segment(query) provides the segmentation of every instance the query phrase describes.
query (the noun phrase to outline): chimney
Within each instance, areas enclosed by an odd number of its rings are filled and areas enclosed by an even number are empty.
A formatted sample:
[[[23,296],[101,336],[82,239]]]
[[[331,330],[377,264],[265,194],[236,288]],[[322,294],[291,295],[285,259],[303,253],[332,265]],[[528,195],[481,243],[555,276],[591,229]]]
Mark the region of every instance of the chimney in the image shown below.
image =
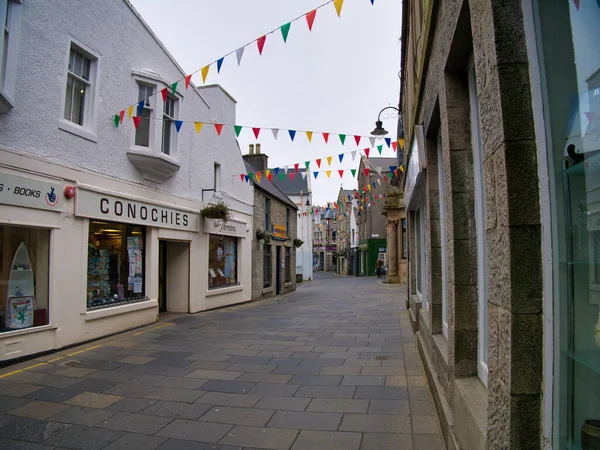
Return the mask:
[[[247,154],[251,155],[254,154],[254,144],[249,144],[249,153]]]
[[[256,152],[254,153],[259,154],[260,154],[261,146],[260,142],[259,144],[258,142],[256,145]]]
[[[268,167],[268,156],[261,153],[261,144],[257,143],[256,146],[252,144],[249,145],[249,152],[247,155],[243,155],[243,159],[247,162],[253,166],[259,171],[264,172]]]

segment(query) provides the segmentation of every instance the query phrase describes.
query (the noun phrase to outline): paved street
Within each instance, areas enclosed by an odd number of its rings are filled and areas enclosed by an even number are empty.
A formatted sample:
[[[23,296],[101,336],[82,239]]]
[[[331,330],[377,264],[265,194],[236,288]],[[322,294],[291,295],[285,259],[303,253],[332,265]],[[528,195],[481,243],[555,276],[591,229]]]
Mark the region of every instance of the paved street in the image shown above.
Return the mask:
[[[134,449],[152,450],[249,449],[370,449],[441,450],[437,420],[404,306],[404,291],[374,278],[350,278],[318,273],[313,282],[284,297],[195,315],[173,316],[147,327],[2,369],[0,373],[0,448],[38,450],[61,449],[101,450]]]

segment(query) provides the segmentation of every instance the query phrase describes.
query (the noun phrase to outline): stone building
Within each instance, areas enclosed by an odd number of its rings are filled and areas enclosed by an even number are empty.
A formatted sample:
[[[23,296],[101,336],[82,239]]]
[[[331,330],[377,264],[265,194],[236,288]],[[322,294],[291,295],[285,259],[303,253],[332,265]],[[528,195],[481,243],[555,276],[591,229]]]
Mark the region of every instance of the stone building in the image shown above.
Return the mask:
[[[336,273],[346,275],[358,275],[358,265],[357,252],[359,240],[358,229],[358,225],[356,219],[356,211],[358,204],[356,197],[357,191],[340,188],[337,200],[337,223],[338,235],[336,255],[337,255],[337,264]]]
[[[403,9],[401,92],[400,97],[406,146],[404,195],[408,221],[409,274],[408,307],[448,449],[558,449],[593,448],[593,430],[600,418],[600,367],[597,362],[600,343],[600,194],[600,19],[600,4],[596,1],[518,1],[466,0],[450,2],[404,0]]]
[[[261,145],[256,143],[256,152],[253,144],[249,144],[249,154],[243,156],[246,166],[247,174],[251,175],[249,181],[254,187],[254,207],[252,257],[252,300],[257,300],[287,293],[296,290],[296,274],[295,270],[296,250],[295,244],[297,225],[297,205],[279,189],[269,178],[273,178],[268,169],[268,156],[261,152]]]
[[[390,172],[396,169],[398,161],[394,158],[371,157],[371,158],[362,157],[357,175],[359,196],[358,217],[358,226],[360,239],[358,253],[358,270],[359,276],[370,276],[375,275],[377,258],[382,259],[387,265],[387,224],[384,210],[385,199],[389,193],[398,191],[398,189],[390,185]]]
[[[387,283],[407,283],[408,269],[407,258],[408,254],[407,241],[407,227],[406,212],[404,206],[404,196],[400,189],[396,192],[391,192],[387,194],[384,209],[384,213],[387,219],[387,244],[388,262]]]
[[[333,206],[328,204],[322,207],[313,208],[313,234],[314,238],[313,245],[313,260],[314,270],[330,272],[335,272],[337,264],[337,221]]]

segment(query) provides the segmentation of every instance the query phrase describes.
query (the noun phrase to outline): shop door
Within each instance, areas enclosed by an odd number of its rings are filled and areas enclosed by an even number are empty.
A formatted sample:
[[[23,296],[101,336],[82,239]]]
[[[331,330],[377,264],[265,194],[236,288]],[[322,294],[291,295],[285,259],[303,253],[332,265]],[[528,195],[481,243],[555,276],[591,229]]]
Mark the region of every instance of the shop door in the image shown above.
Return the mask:
[[[158,294],[159,312],[165,312],[167,303],[167,276],[166,278],[167,270],[167,241],[159,241],[159,289]]]
[[[278,296],[281,292],[281,272],[282,258],[281,251],[282,247],[277,245],[276,250],[276,293]]]

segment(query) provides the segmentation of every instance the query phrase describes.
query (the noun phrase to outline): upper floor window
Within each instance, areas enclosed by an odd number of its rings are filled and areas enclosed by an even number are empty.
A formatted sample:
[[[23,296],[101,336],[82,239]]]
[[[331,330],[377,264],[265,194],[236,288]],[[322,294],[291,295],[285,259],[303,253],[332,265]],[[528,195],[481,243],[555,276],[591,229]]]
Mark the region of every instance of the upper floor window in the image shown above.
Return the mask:
[[[270,200],[271,199],[267,198],[265,200],[265,230],[268,232],[270,229]]]
[[[15,89],[16,73],[16,64],[18,48],[18,43],[20,35],[22,6],[20,0],[0,0],[0,24],[2,25],[3,37],[0,41],[0,113],[9,111],[12,107],[11,103],[13,99]]]
[[[221,166],[220,164],[215,162],[214,165],[214,190],[218,192],[221,188]]]
[[[154,91],[154,87],[143,83],[138,83],[138,102],[144,100],[144,106],[140,112],[138,109],[138,114],[141,118],[138,126],[135,132],[135,145],[146,147],[150,147],[151,125],[153,117],[153,112],[152,103],[154,99],[153,95]]]
[[[163,112],[163,124],[162,143],[161,152],[170,156],[175,146],[175,124],[174,122],[177,118],[177,99],[169,95],[167,95],[164,105]]]
[[[286,232],[289,237],[290,234],[290,209],[288,208],[286,208]]]
[[[83,126],[86,113],[86,102],[89,98],[90,94],[90,89],[91,59],[84,55],[72,46],[70,52],[67,77],[67,84],[65,102],[64,115],[64,119]]]

